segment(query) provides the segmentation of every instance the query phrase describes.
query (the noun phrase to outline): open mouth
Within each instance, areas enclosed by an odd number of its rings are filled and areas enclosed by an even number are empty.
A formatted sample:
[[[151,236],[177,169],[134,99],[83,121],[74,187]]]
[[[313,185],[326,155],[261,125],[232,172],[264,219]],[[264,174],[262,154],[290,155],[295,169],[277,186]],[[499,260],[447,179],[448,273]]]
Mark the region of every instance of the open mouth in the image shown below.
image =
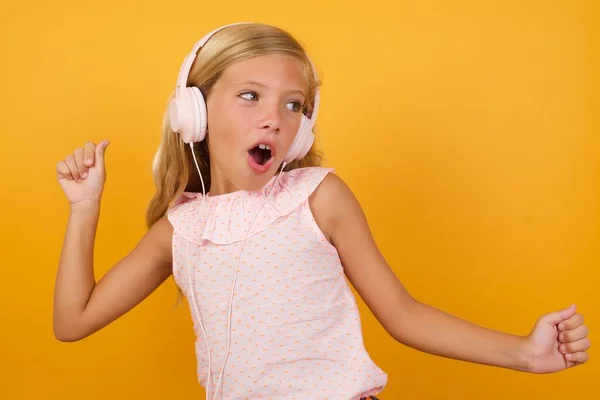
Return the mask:
[[[264,144],[260,144],[255,147],[249,150],[249,154],[256,163],[260,165],[264,165],[271,159],[272,155],[271,146]]]

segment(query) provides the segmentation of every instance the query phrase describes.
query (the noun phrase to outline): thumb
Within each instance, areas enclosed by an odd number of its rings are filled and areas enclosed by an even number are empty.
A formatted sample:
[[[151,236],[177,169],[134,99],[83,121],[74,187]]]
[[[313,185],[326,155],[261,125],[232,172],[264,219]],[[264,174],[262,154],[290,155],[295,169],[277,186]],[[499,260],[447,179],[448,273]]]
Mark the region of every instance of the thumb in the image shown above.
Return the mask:
[[[576,306],[573,304],[567,308],[547,314],[541,318],[541,322],[542,322],[551,326],[556,326],[561,322],[575,315],[576,311]]]
[[[95,148],[96,158],[101,165],[104,165],[105,157],[105,152],[107,148],[110,143],[108,140],[104,140]]]

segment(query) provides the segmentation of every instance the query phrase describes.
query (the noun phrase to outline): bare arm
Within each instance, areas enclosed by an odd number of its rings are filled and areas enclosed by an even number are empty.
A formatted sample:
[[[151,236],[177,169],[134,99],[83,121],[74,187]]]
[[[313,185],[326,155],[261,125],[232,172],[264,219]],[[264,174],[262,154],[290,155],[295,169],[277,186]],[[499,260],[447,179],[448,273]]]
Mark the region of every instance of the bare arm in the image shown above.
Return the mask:
[[[113,267],[96,284],[93,265],[94,244],[100,209],[99,202],[86,202],[72,206],[56,278],[54,306],[54,334],[60,341],[76,341],[84,338],[104,327],[137,305],[171,275],[171,243],[172,227],[166,218],[161,219],[146,233],[134,249]]]
[[[86,337],[109,324],[137,305],[171,275],[171,241],[173,230],[169,221],[164,217],[152,226],[133,250],[109,270],[98,283],[95,278],[93,262],[94,246],[100,211],[100,206],[106,175],[105,153],[109,144],[108,140],[104,140],[98,145],[92,142],[86,142],[84,146],[76,149],[63,160],[59,161],[56,167],[57,179],[70,205],[70,213],[57,273],[55,286],[53,324],[55,337],[62,341],[75,341]]]
[[[399,342],[424,352],[454,359],[526,371],[530,366],[524,350],[524,337],[504,333],[485,328],[451,315],[418,301],[411,296],[397,278],[378,249],[375,243],[360,205],[350,190],[340,178],[330,174],[316,191],[311,200],[316,220],[339,253],[348,278],[378,320],[390,335]]]

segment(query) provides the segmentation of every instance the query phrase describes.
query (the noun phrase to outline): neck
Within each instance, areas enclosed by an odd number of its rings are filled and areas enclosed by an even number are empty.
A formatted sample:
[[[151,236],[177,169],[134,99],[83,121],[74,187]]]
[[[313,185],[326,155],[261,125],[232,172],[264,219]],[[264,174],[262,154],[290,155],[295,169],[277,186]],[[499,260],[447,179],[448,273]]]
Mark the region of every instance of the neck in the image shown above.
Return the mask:
[[[209,192],[211,196],[215,196],[222,195],[234,192],[241,190],[229,182],[225,181],[221,182],[215,180],[211,176],[211,186]]]
[[[258,187],[251,189],[246,188],[246,189],[238,187],[225,176],[227,176],[222,169],[211,160],[211,168],[210,166],[211,175],[210,188],[207,189],[211,197],[227,194],[243,190],[253,191],[262,189],[265,186]],[[268,184],[269,181],[275,177],[271,177],[268,181],[260,185]],[[283,168],[280,168],[279,173],[281,173]]]
[[[210,169],[211,173],[211,182],[209,191],[211,196],[216,196],[231,193],[240,190],[240,188],[236,187],[232,182],[225,178],[226,175],[222,172],[220,168],[211,161],[211,165]]]

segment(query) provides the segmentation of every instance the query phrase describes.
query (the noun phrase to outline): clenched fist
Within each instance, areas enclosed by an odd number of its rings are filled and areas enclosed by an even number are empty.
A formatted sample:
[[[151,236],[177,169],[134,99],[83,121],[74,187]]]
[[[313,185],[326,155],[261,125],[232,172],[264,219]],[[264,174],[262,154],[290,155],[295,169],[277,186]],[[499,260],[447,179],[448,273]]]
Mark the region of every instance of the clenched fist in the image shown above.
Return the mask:
[[[58,181],[62,188],[69,202],[72,206],[91,201],[100,201],[106,179],[105,152],[109,144],[108,140],[104,140],[97,145],[91,142],[86,142],[83,148],[77,148],[73,153],[68,155],[65,159],[58,162],[56,168]]]

